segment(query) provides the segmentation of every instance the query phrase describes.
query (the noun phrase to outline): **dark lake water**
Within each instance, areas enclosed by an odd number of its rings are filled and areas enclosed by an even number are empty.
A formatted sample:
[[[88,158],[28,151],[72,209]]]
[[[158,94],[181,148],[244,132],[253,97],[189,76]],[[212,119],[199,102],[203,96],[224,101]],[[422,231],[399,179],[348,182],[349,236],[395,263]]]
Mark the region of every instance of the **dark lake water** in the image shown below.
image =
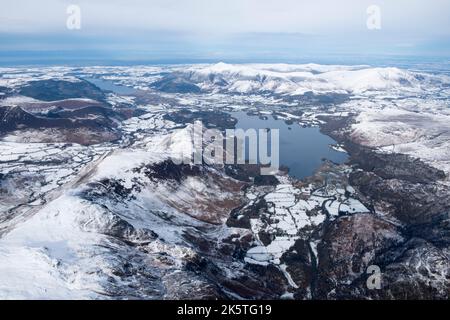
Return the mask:
[[[250,116],[243,112],[232,112],[232,116],[239,120],[238,121],[235,128],[241,128],[246,130],[251,128],[258,129],[263,129],[267,128],[274,129],[279,129],[279,135],[280,143],[279,147],[280,155],[279,153],[280,164],[289,167],[289,174],[299,179],[311,176],[315,170],[319,168],[324,158],[332,161],[336,163],[342,163],[346,161],[348,157],[347,153],[335,151],[329,146],[337,143],[332,138],[320,132],[319,128],[315,127],[310,127],[304,128],[296,123],[289,125],[282,120],[275,120],[270,114],[267,120],[261,119],[257,116]]]
[[[87,78],[86,80],[95,85],[102,90],[111,91],[118,94],[125,94],[123,95],[132,94],[136,92],[135,88],[115,84],[113,81],[101,79],[99,78]]]

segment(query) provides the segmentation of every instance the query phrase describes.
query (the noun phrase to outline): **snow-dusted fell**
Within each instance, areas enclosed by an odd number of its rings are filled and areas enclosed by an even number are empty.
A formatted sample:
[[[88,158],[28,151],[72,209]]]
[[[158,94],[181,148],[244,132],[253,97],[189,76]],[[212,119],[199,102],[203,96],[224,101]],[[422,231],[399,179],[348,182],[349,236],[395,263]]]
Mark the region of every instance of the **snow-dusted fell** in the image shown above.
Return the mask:
[[[246,93],[271,93],[287,95],[302,95],[308,92],[319,94],[335,93],[352,94],[361,94],[372,91],[386,90],[390,91],[419,92],[424,90],[429,85],[435,85],[450,84],[449,77],[411,72],[392,67],[388,68],[375,68],[367,66],[349,66],[308,64],[300,65],[276,64],[231,64],[219,63],[212,65],[193,66],[170,75],[167,81],[185,81],[196,85],[204,91]]]
[[[0,68],[0,299],[242,299],[255,300],[290,299],[449,299],[450,247],[448,216],[450,209],[450,83],[445,64],[436,74],[366,66],[262,64],[218,64],[208,65]],[[281,170],[274,176],[260,176],[260,167],[249,165],[210,165],[208,150],[203,148],[204,163],[180,163],[191,157],[197,147],[206,128],[231,129],[245,119],[266,120],[266,129],[303,126],[305,135],[319,130],[336,141],[320,142],[313,133],[309,143],[326,143],[331,149],[349,153],[349,162],[320,161],[314,175],[299,180]],[[367,289],[368,266],[378,265],[382,268],[383,290]],[[93,78],[134,90],[103,89],[88,81]],[[285,144],[284,133],[280,129],[280,145]],[[292,137],[286,147],[297,141]]]

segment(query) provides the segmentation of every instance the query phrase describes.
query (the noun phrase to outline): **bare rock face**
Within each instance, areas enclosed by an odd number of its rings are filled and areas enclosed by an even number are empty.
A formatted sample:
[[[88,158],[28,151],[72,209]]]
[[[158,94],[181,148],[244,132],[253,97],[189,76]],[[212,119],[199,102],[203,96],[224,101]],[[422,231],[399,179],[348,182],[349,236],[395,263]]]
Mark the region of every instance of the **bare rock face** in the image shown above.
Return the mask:
[[[393,83],[387,79],[379,79],[379,70],[369,72],[377,80],[388,80],[377,93],[371,80],[356,88],[371,91],[363,100],[359,94],[353,99],[350,88],[337,88],[336,94],[322,91],[324,77],[335,72],[320,75],[319,89],[299,95],[290,95],[298,79],[298,70],[285,82],[288,71],[282,69],[274,79],[276,65],[249,76],[245,68],[220,64],[205,72],[162,72],[152,84],[155,70],[136,73],[137,69],[123,69],[120,83],[139,89],[134,95],[102,91],[94,85],[74,77],[51,80],[30,74],[19,81],[21,87],[0,88],[0,139],[6,139],[0,150],[0,262],[7,295],[21,298],[27,290],[33,294],[24,298],[212,299],[449,299],[450,195],[445,172],[428,165],[431,158],[415,159],[408,155],[396,154],[379,146],[390,146],[379,133],[397,138],[397,122],[404,123],[405,131],[430,142],[418,155],[422,156],[429,147],[448,161],[448,112],[424,117],[409,112],[391,119],[384,106],[410,108],[427,105],[428,100],[409,99],[410,90],[403,99],[386,99]],[[167,138],[173,131],[201,119],[207,128],[229,129],[239,121],[227,112],[242,110],[267,120],[271,116],[290,125],[319,125],[322,131],[336,140],[335,149],[348,151],[350,162],[338,165],[326,160],[314,175],[300,181],[288,176],[285,168],[276,176],[261,176],[259,165],[231,165],[219,166],[176,164],[168,158],[172,147],[192,143],[190,134],[180,135],[180,140]],[[377,120],[382,130],[352,134],[361,112],[365,112],[366,107],[388,116]],[[448,109],[446,91],[434,86],[416,92],[433,99],[429,111],[439,104]],[[425,78],[405,77],[403,72],[393,69],[384,74],[397,76],[394,88],[419,85]],[[380,289],[367,286],[370,266],[379,267]],[[7,100],[14,94],[35,98],[25,99],[17,106]],[[311,76],[323,73],[324,67],[307,66]],[[82,68],[83,77],[97,73],[98,69]],[[412,154],[406,147],[393,150]],[[196,93],[185,98],[178,93]],[[362,125],[372,123],[369,116]]]

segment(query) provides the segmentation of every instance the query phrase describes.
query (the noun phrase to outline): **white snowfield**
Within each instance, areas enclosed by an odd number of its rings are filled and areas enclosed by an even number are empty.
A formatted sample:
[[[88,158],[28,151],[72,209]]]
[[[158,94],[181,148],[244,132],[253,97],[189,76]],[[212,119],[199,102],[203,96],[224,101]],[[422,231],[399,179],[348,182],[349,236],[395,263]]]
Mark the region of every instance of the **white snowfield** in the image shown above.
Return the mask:
[[[433,166],[450,174],[450,114],[439,114],[428,112],[414,112],[402,109],[386,108],[382,110],[368,110],[361,112],[356,119],[356,123],[352,126],[352,130],[351,134],[355,140],[363,144],[376,148],[382,152],[407,154],[420,159]]]
[[[199,85],[202,89],[215,91],[224,90],[229,92],[246,93],[270,92],[278,94],[294,95],[302,95],[307,92],[318,94],[331,93],[354,94],[367,94],[380,91],[395,93],[419,93],[434,87],[440,88],[444,84],[450,84],[450,77],[443,75],[434,75],[407,71],[392,67],[384,68],[375,68],[367,66],[346,66],[307,64],[303,65],[269,64],[229,65],[222,62],[211,66],[192,67],[180,72],[190,80]]]
[[[106,157],[95,167],[81,185],[62,191],[60,196],[45,205],[32,216],[4,234],[0,240],[0,299],[87,299],[107,297],[105,290],[112,278],[121,281],[113,273],[113,269],[127,257],[129,248],[109,236],[110,229],[119,221],[126,221],[133,226],[126,235],[132,241],[146,228],[157,231],[162,240],[153,241],[149,250],[164,251],[177,263],[181,264],[181,258],[193,252],[181,243],[182,224],[197,225],[196,221],[180,214],[160,200],[162,195],[171,196],[162,184],[157,187],[158,194],[150,189],[141,192],[138,199],[132,204],[120,206],[112,210],[83,199],[79,195],[85,188],[86,184],[104,179],[120,179],[126,188],[130,188],[141,176],[132,169],[168,159],[169,154],[176,155],[176,149],[181,145],[191,145],[190,136],[180,131],[179,138],[185,137],[184,141],[177,140],[173,145],[167,143],[167,135],[146,144],[144,149],[117,150]],[[149,209],[174,216],[173,225],[168,224],[153,214],[149,213]],[[192,179],[188,183],[198,188],[199,181]]]

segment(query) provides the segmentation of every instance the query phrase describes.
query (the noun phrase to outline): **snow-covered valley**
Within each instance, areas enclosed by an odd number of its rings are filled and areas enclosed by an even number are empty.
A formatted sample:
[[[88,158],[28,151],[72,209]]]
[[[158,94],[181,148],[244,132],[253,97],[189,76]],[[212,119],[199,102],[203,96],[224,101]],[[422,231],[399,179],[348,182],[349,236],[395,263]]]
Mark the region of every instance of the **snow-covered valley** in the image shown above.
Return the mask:
[[[197,299],[218,298],[241,299],[339,299],[354,298],[375,299],[428,298],[449,299],[450,220],[450,78],[443,74],[420,73],[396,68],[377,68],[362,66],[262,64],[234,65],[220,63],[212,65],[97,67],[0,68],[0,299]],[[338,164],[325,160],[312,176],[298,181],[281,169],[271,180],[262,178],[249,166],[221,166],[177,164],[171,160],[182,150],[192,150],[194,142],[193,120],[201,120],[219,129],[234,123],[231,114],[238,111],[260,118],[272,117],[292,125],[316,126],[337,142],[332,147],[349,154],[349,162]],[[366,270],[371,264],[382,267],[384,281],[382,290],[370,290],[365,286]],[[97,78],[134,89],[133,93],[120,93],[101,89],[84,79]]]

